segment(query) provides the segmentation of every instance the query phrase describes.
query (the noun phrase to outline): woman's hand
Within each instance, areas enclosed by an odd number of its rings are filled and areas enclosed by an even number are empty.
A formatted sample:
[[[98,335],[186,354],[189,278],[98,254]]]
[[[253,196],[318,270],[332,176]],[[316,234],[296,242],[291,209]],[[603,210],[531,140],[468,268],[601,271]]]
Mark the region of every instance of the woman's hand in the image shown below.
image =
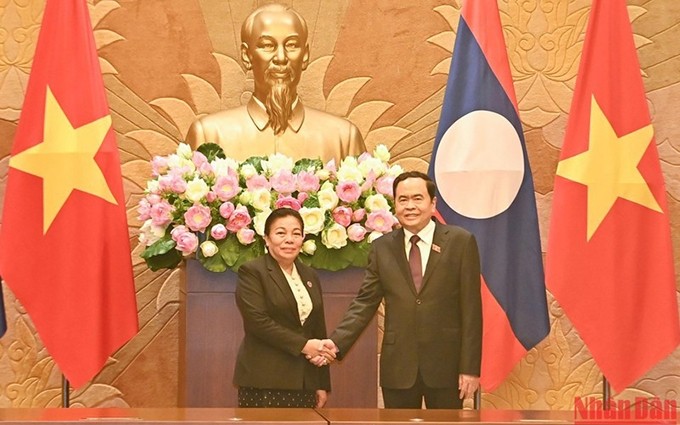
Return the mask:
[[[328,399],[328,395],[326,390],[316,390],[316,396],[317,402],[315,407],[318,408],[323,408],[326,403]]]
[[[337,349],[334,343],[328,339],[323,340],[311,339],[306,344],[302,351],[308,361],[318,367],[328,365],[334,361],[336,357]]]
[[[305,345],[302,350],[302,352],[308,360],[317,360],[317,356],[322,356],[328,362],[332,362],[336,357],[336,352],[335,345],[329,340],[309,339]]]

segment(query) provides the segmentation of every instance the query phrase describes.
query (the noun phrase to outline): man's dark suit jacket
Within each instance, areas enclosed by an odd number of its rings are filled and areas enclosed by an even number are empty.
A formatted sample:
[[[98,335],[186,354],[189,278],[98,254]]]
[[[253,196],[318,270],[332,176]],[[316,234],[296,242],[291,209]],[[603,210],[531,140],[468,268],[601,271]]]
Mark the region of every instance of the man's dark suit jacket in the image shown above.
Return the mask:
[[[309,363],[301,351],[309,339],[322,339],[327,337],[321,288],[318,277],[314,270],[297,260],[295,264],[304,285],[308,291],[313,304],[313,310],[302,326],[300,322],[296,300],[284,275],[276,260],[267,254],[244,264],[239,268],[236,292],[236,301],[243,318],[245,334],[237,358],[233,383],[238,386],[271,389],[289,389],[330,390],[330,376],[328,366],[319,368]]]
[[[380,383],[383,388],[406,389],[414,386],[419,369],[426,386],[433,388],[457,388],[459,374],[480,375],[482,327],[479,254],[474,236],[461,228],[436,223],[432,248],[424,274],[421,291],[417,294],[411,275],[406,255],[403,229],[398,229],[373,242],[363,284],[340,324],[331,337],[340,350],[340,356],[346,354],[373,316],[383,297],[385,301],[385,330],[380,359]]]

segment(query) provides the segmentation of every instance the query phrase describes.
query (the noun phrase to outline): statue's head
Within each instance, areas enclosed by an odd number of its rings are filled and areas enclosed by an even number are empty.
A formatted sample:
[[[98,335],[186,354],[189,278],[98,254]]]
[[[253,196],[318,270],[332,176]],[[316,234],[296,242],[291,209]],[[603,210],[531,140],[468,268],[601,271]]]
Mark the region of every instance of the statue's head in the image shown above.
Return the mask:
[[[297,96],[296,88],[299,82],[302,71],[306,69],[309,61],[309,47],[307,43],[308,32],[306,23],[300,15],[289,7],[277,4],[269,4],[258,8],[247,17],[242,26],[241,33],[241,60],[247,70],[252,70],[255,84],[255,96],[265,104],[275,133],[284,132],[293,103]]]

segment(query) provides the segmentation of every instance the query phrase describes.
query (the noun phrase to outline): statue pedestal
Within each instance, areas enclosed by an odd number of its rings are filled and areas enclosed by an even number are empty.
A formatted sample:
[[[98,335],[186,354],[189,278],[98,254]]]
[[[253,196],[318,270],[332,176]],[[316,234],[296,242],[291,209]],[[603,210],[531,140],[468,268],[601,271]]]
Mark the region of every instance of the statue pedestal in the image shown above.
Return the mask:
[[[236,274],[232,272],[214,273],[205,270],[197,260],[188,260],[180,291],[180,311],[179,406],[184,407],[237,407],[237,387],[232,384],[235,361],[244,332],[241,317],[235,302]],[[331,366],[331,377],[332,389],[327,407],[377,408],[377,321],[375,317],[342,362],[337,362]],[[336,272],[319,271],[324,297],[324,306],[329,334],[338,324],[350,303],[357,293],[364,276],[364,270],[355,268]]]

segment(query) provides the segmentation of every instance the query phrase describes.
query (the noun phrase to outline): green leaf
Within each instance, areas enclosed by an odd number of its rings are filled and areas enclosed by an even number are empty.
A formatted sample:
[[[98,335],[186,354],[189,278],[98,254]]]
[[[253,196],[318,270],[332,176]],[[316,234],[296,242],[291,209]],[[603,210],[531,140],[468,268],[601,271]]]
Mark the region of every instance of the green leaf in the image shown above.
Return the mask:
[[[164,254],[174,249],[176,245],[176,241],[172,240],[171,235],[167,234],[153,244],[149,246],[142,252],[140,256],[146,260],[152,257]]]
[[[250,157],[243,162],[242,165],[245,164],[250,164],[254,166],[258,173],[258,174],[262,174],[263,170],[262,164],[262,161],[266,160],[266,157],[258,156],[252,156],[254,157]]]
[[[323,169],[323,162],[319,159],[302,158],[296,162],[294,167],[292,171],[294,174],[298,174],[299,172],[308,170],[311,167],[315,169]]]
[[[242,246],[234,233],[230,233],[227,238],[222,241],[218,244],[219,251],[220,257],[224,260],[228,267],[232,268],[238,260]]]
[[[196,150],[201,153],[207,157],[208,161],[212,161],[217,158],[223,158],[221,159],[227,158],[222,148],[218,144],[214,143],[205,143],[200,145]]]
[[[212,272],[223,272],[227,270],[227,264],[220,255],[214,255],[211,257],[203,257],[198,260],[203,264],[204,268]]]
[[[182,261],[182,257],[179,251],[173,249],[165,253],[145,258],[146,263],[152,271],[156,271],[162,269],[174,269]]]
[[[303,203],[302,205],[303,207],[312,208],[318,208],[319,206],[318,197],[315,193],[314,195],[310,195]]]

